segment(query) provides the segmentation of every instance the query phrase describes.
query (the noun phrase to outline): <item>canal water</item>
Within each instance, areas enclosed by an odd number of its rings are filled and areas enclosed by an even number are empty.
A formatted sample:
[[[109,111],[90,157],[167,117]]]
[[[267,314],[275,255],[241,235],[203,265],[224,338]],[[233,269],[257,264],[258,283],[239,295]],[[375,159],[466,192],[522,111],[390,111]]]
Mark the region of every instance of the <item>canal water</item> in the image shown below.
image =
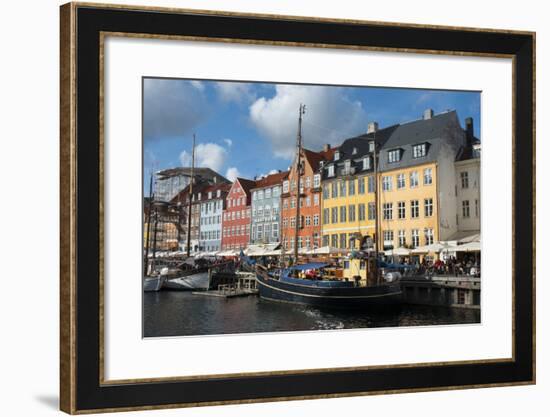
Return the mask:
[[[348,311],[322,310],[311,307],[263,300],[256,296],[240,297],[228,299],[194,294],[182,291],[144,292],[144,337],[228,334],[308,330],[321,330],[384,327],[461,324],[480,323],[480,310],[441,307],[403,305],[389,311]]]

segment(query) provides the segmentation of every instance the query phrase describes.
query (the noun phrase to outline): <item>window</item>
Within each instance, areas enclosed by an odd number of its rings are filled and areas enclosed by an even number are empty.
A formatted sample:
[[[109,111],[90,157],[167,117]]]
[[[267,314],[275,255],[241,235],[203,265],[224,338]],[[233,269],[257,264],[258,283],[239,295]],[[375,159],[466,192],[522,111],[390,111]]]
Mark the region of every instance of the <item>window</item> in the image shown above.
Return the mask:
[[[306,248],[310,248],[311,247],[311,243],[310,243],[311,241],[309,236],[308,235],[305,239],[305,244]]]
[[[258,206],[257,213],[258,217],[262,217],[263,215],[263,208],[261,205],[259,208]],[[241,217],[240,216],[239,212],[237,212],[237,218]]]
[[[252,200],[255,201],[257,200],[257,192],[253,192],[252,195]]]
[[[410,187],[413,188],[418,186],[418,172],[416,171],[412,171],[410,174]]]
[[[292,198],[290,202],[290,208],[292,209],[296,208],[296,199],[294,198]]]
[[[320,183],[321,179],[320,174],[316,174],[314,175],[313,186],[314,188],[318,188],[320,187]]]
[[[411,218],[418,218],[419,216],[419,201],[417,200],[411,200],[410,205],[411,203]]]
[[[332,192],[331,194],[332,198],[337,198],[338,196],[338,187],[336,182],[333,182],[331,185]]]
[[[297,185],[295,180],[294,179],[291,183],[291,190],[294,191],[296,189]]]
[[[341,206],[340,209],[340,222],[344,223],[345,221],[346,223],[347,214],[347,210],[346,206]]]
[[[388,153],[388,163],[394,163],[399,162],[400,158],[400,153],[401,153],[399,149],[394,149],[396,150],[389,150]]]
[[[284,199],[283,202],[283,209],[286,209],[284,210],[288,209],[288,199]]]
[[[334,177],[334,165],[331,165],[327,167],[327,176],[330,177]]]
[[[426,156],[427,147],[425,142],[421,144],[418,144],[413,146],[413,158],[418,158]]]
[[[291,217],[290,220],[290,225],[293,229],[296,225],[296,217]]]
[[[268,199],[266,198],[271,198],[271,189],[269,188],[265,190],[265,198]]]
[[[392,220],[393,210],[393,203],[384,203],[383,206],[383,219],[386,220]]]
[[[469,218],[470,216],[470,211],[469,200],[466,200],[462,201],[462,212],[463,218]]]
[[[384,246],[388,246],[393,245],[393,231],[391,230],[384,230],[383,233]]]
[[[340,159],[340,152],[338,151],[337,150],[334,154],[334,160],[336,161]]]
[[[289,181],[284,181],[283,184],[283,193],[288,193],[289,191]]]
[[[262,200],[264,197],[264,192],[262,191],[258,191],[258,198],[257,196],[258,200]]]
[[[340,197],[345,197],[346,195],[346,181],[340,181],[339,183],[340,193]]]
[[[313,224],[314,226],[318,226],[319,224],[319,215],[317,214],[313,216]]]
[[[331,234],[331,246],[336,247],[337,249],[338,245],[338,236],[337,234],[333,234],[332,236]]]
[[[349,180],[348,188],[349,196],[351,196],[355,195],[355,181],[356,180],[353,179]]]
[[[434,243],[434,238],[433,229],[431,228],[426,228],[425,231],[425,241],[426,245],[430,245]]]
[[[323,198],[324,200],[329,199],[330,195],[329,194],[329,186],[327,183],[323,188]]]
[[[354,222],[356,220],[356,216],[355,205],[350,205],[348,208],[348,218],[350,222]]]
[[[323,224],[329,224],[329,210],[330,209],[327,208],[323,209]]]
[[[375,203],[373,202],[369,202],[368,205],[368,220],[375,220],[376,216],[376,210]]]
[[[358,207],[358,212],[359,221],[364,221],[365,219],[365,204],[359,204]]]
[[[375,181],[374,176],[369,176],[368,179],[368,192],[370,193],[374,193],[375,191]]]
[[[273,197],[279,197],[280,195],[280,191],[281,191],[280,187],[274,187],[273,190]]]
[[[306,198],[305,203],[306,207],[310,207],[311,205],[311,197],[309,196],[307,197]]]
[[[401,201],[399,202],[398,203],[398,219],[405,219],[406,215],[405,201]]]
[[[333,223],[333,224],[338,222],[338,209],[337,207],[333,207],[331,210],[331,223]]]
[[[311,188],[311,177],[307,176],[309,177],[306,177],[305,183],[305,187],[307,188]]]
[[[431,217],[433,214],[433,198],[427,198],[425,199],[424,200],[424,210],[425,214],[423,215],[426,217]]]
[[[319,206],[319,194],[317,193],[315,194],[314,195],[314,206]]]
[[[358,193],[360,194],[364,194],[365,192],[365,179],[366,178],[362,177],[358,179]]]
[[[391,191],[392,187],[392,177],[390,176],[383,176],[382,180],[383,190],[386,191]]]
[[[419,233],[418,229],[414,229],[411,231],[412,243],[413,248],[415,248],[419,246]]]
[[[310,226],[311,224],[311,216],[306,216],[305,219],[305,224],[306,226]]]
[[[460,173],[461,181],[461,185],[462,189],[468,189],[469,187],[469,183],[468,172],[466,171],[464,171]]]
[[[371,167],[371,159],[369,157],[365,157],[362,162],[363,164],[363,170],[369,170]]]
[[[283,228],[287,228],[288,226],[288,218],[284,218],[283,221]]]
[[[345,175],[349,175],[351,172],[351,160],[346,160],[344,163],[344,173]]]
[[[425,168],[423,172],[423,183],[424,185],[428,185],[432,184],[432,169],[430,168]]]
[[[346,241],[347,237],[346,233],[342,233],[341,235],[340,233],[340,248],[346,248]]]
[[[406,239],[405,230],[399,230],[398,233],[398,243],[399,247],[404,247],[406,244]]]
[[[397,189],[400,189],[405,188],[405,175],[402,173],[397,175]]]
[[[329,235],[323,235],[323,242],[322,240],[323,246],[329,246],[329,237],[330,239]]]

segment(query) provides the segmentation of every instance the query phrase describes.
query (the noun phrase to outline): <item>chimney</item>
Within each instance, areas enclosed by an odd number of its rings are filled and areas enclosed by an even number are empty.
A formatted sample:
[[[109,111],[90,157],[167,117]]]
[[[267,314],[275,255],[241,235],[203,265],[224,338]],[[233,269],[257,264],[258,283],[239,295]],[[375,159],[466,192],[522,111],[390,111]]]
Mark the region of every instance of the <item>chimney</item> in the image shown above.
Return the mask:
[[[424,120],[428,120],[432,118],[434,116],[434,112],[433,109],[426,109],[423,114],[423,118]]]
[[[324,144],[323,149],[324,152],[328,152],[331,148],[331,145],[329,144]]]
[[[467,144],[468,146],[472,146],[473,142],[474,133],[473,132],[474,129],[473,124],[473,118],[468,116],[465,120],[465,128]]]
[[[376,132],[378,129],[378,123],[374,121],[368,123],[367,134],[370,133]]]

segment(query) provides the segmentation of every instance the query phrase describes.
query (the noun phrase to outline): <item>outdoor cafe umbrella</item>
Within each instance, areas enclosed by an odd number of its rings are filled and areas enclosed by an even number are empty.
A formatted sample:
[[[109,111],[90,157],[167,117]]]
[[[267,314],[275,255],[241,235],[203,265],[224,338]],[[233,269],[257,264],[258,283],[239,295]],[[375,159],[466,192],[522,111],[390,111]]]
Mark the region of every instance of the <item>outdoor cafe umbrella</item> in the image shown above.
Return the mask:
[[[478,241],[474,241],[465,244],[456,246],[456,247],[452,249],[457,252],[479,252],[481,251],[480,242]]]

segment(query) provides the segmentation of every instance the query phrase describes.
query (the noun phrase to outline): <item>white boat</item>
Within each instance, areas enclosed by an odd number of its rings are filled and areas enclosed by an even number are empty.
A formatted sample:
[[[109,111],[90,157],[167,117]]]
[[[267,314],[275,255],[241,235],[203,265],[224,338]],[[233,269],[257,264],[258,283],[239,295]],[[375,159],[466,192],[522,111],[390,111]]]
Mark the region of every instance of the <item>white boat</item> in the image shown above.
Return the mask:
[[[209,275],[209,270],[205,267],[203,271],[192,272],[188,275],[175,277],[176,278],[170,278],[166,280],[163,287],[167,289],[178,290],[205,290],[209,289],[210,284]]]
[[[159,291],[162,289],[165,282],[166,281],[165,276],[160,275],[158,276],[150,276],[144,277],[143,284],[143,288],[145,292],[154,292]]]

